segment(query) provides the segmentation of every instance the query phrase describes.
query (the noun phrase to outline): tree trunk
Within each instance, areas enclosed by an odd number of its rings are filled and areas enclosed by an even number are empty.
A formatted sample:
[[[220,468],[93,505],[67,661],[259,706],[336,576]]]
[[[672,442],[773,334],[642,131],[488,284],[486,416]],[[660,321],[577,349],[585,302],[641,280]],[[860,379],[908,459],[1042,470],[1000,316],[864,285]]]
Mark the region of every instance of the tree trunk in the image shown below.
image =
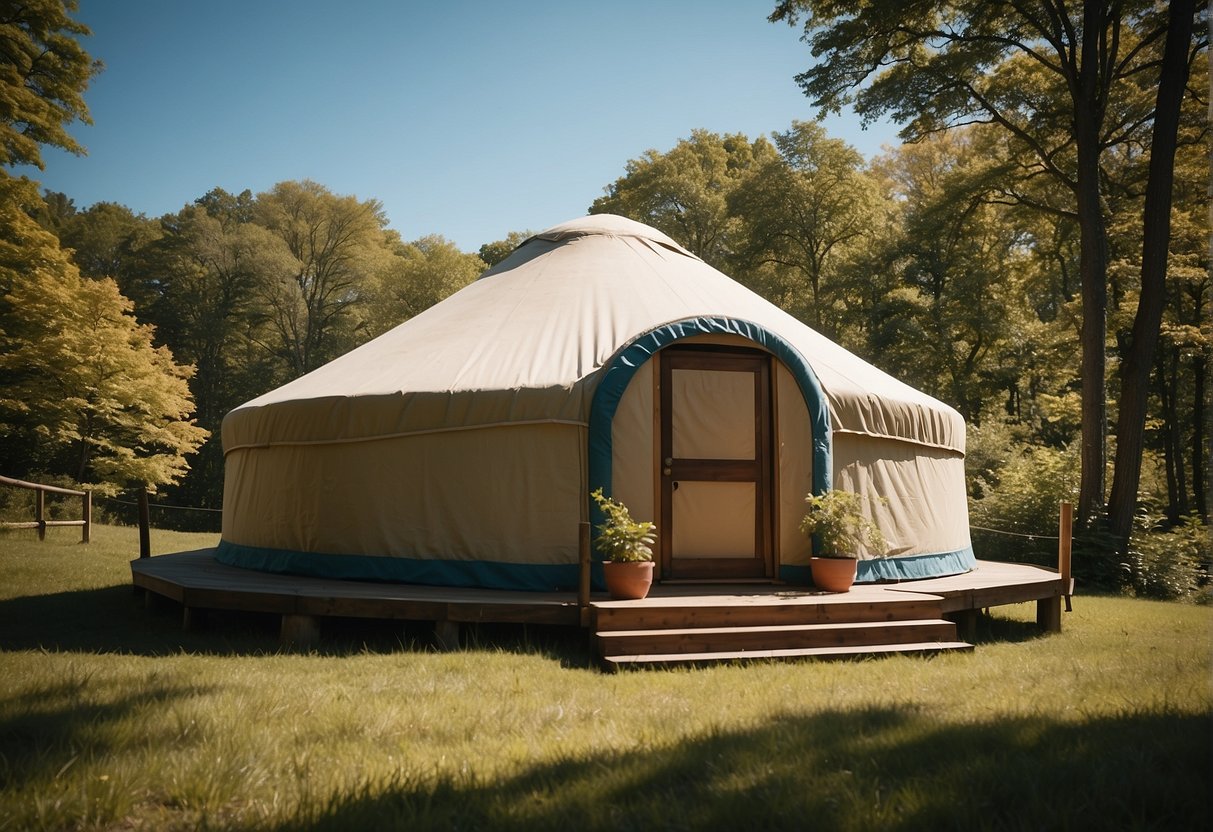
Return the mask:
[[[1140,298],[1128,347],[1122,361],[1117,442],[1113,482],[1108,504],[1109,524],[1120,550],[1127,549],[1136,507],[1142,459],[1147,398],[1145,393],[1159,335],[1165,297],[1174,165],[1180,109],[1189,69],[1188,58],[1194,22],[1195,0],[1173,0],[1170,7],[1167,33],[1157,95],[1143,218],[1143,239]]]
[[[1105,343],[1106,338],[1107,270],[1106,230],[1099,192],[1099,154],[1097,120],[1089,111],[1076,128],[1079,159],[1077,197],[1081,241],[1080,268],[1082,301],[1081,348],[1081,470],[1078,518],[1079,525],[1085,525],[1102,512],[1105,486],[1107,411],[1105,382],[1106,366]]]
[[[1104,57],[1103,38],[1095,35],[1104,31],[1105,22],[1102,3],[1086,2],[1083,9],[1083,32],[1080,67],[1074,90],[1074,131],[1077,156],[1076,197],[1080,239],[1080,259],[1079,264],[1082,312],[1080,335],[1081,349],[1081,469],[1077,521],[1084,527],[1101,514],[1105,490],[1107,414],[1106,382],[1107,238],[1100,193],[1100,138],[1105,109],[1101,92],[1106,81],[1100,77]]]
[[[1176,524],[1183,515],[1187,514],[1187,486],[1184,468],[1184,454],[1182,444],[1178,397],[1179,383],[1179,348],[1174,346],[1166,351],[1159,351],[1156,362],[1155,375],[1162,420],[1162,442],[1167,493],[1166,518],[1171,525]]]
[[[1208,404],[1205,391],[1206,387],[1207,359],[1206,354],[1202,352],[1193,362],[1193,425],[1191,450],[1193,479],[1193,492],[1196,508],[1204,522],[1208,523],[1210,514],[1206,488],[1210,475],[1206,456],[1204,428],[1208,414]]]

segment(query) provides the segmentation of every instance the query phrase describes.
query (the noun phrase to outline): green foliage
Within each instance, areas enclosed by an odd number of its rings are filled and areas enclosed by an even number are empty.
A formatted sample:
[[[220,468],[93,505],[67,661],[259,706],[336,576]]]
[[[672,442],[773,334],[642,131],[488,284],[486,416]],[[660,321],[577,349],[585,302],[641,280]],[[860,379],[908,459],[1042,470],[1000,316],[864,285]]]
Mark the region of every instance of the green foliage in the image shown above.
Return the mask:
[[[1178,526],[1168,529],[1162,515],[1139,512],[1123,568],[1126,587],[1139,597],[1167,600],[1187,600],[1197,597],[1207,585],[1213,565],[1213,532],[1195,516],[1187,516]]]
[[[1009,207],[995,204],[1005,172],[996,164],[997,152],[991,132],[970,127],[892,149],[874,161],[894,210],[889,234],[879,239],[879,261],[871,264],[890,275],[894,281],[871,312],[868,342],[882,367],[903,380],[954,405],[968,421],[979,417],[985,405],[1005,390],[1019,391],[1025,384],[1015,352],[1046,337],[1024,285],[1032,269],[1018,224],[1011,221]]]
[[[752,142],[743,134],[723,135],[697,128],[665,153],[650,148],[640,158],[627,161],[625,174],[606,188],[607,194],[594,201],[589,213],[615,213],[646,223],[664,232],[710,264],[727,270],[743,245],[742,215],[729,204],[736,191],[759,168],[777,159],[773,146],[763,138]]]
[[[1024,446],[1029,444],[1027,426],[993,414],[987,414],[979,421],[968,421],[966,427],[965,469],[971,496],[978,499],[984,496],[986,487],[997,482],[999,473]]]
[[[484,244],[479,248],[478,255],[487,267],[493,267],[502,261],[520,245],[536,233],[529,231],[513,231],[508,234],[505,239]]]
[[[92,123],[83,95],[90,81],[101,69],[101,63],[92,60],[77,38],[91,35],[90,29],[68,16],[77,11],[77,0],[6,0],[0,9],[0,129],[0,166],[30,164],[42,169],[41,146],[47,145],[82,155],[83,149],[66,131],[67,126],[78,120],[88,124]]]
[[[768,160],[740,185],[729,201],[731,210],[742,219],[747,242],[741,258],[746,267],[767,267],[779,286],[780,305],[828,336],[841,340],[840,314],[852,301],[857,288],[848,282],[842,267],[850,253],[861,248],[876,225],[882,209],[882,200],[873,180],[863,169],[863,157],[843,141],[829,136],[819,123],[797,121],[785,132],[772,134],[778,157]]]
[[[38,200],[31,182],[13,180],[0,176],[0,350],[0,433],[7,443],[34,441],[54,471],[113,490],[132,482],[155,486],[175,482],[189,468],[185,459],[208,435],[192,421],[193,404],[187,382],[194,368],[176,364],[168,347],[152,347],[152,329],[135,321],[130,303],[111,280],[83,280],[54,237],[37,226],[22,207]]]
[[[293,377],[310,372],[367,339],[361,307],[370,300],[375,275],[385,268],[391,256],[384,231],[387,221],[379,202],[337,195],[319,183],[308,180],[279,182],[269,191],[258,195],[253,211],[257,224],[278,236],[297,263],[292,271],[269,274],[262,290],[263,316],[273,335],[268,343]]]
[[[384,267],[371,284],[370,292],[374,298],[366,313],[368,335],[376,336],[419,314],[474,281],[488,267],[478,256],[461,252],[455,244],[438,235],[428,235],[412,242],[395,246],[395,256],[386,261]]]
[[[599,552],[612,562],[644,562],[653,560],[652,546],[655,541],[653,534],[656,528],[653,523],[646,521],[635,521],[623,504],[604,495],[602,489],[598,488],[590,494],[606,519],[597,527],[598,533],[595,544]]]
[[[799,526],[805,534],[816,536],[821,551],[814,551],[815,555],[821,557],[854,558],[866,553],[878,557],[884,556],[886,543],[878,527],[862,513],[863,504],[859,495],[852,492],[832,490],[820,495],[809,495],[804,498],[809,510]]]
[[[1013,533],[1009,535],[974,530],[973,537],[977,557],[985,559],[1056,566],[1059,507],[1062,501],[1074,502],[1077,495],[1077,455],[1074,449],[1059,450],[1037,446],[1016,448],[1001,466],[971,477],[972,490],[981,497],[970,500],[969,511],[971,525]],[[1074,568],[1076,576],[1083,578],[1084,564],[1076,558]]]

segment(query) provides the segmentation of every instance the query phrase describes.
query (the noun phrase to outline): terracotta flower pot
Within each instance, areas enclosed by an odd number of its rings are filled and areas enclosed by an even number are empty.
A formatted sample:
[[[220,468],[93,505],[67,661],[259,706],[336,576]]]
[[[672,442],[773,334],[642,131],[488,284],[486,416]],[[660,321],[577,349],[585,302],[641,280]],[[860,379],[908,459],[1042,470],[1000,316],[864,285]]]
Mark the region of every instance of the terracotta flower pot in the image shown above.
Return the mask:
[[[647,596],[653,580],[654,565],[652,561],[632,562],[608,562],[603,563],[604,576],[608,591],[613,600],[633,600],[642,599]]]
[[[857,559],[851,558],[838,558],[810,557],[810,565],[813,582],[818,589],[831,592],[848,592],[854,582],[857,571]]]

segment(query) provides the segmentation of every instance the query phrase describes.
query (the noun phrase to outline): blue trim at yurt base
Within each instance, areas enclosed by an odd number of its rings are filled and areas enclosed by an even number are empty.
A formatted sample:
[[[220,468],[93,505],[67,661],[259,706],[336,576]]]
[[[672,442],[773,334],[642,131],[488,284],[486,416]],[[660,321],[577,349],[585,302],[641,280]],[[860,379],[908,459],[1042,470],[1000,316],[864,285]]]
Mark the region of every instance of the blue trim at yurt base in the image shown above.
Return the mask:
[[[969,547],[952,552],[859,560],[857,567],[856,583],[899,582],[949,576],[970,572],[976,568],[976,560],[973,548]],[[810,567],[806,565],[784,565],[780,567],[780,579],[790,584],[807,585],[812,583]]]
[[[662,325],[638,337],[620,351],[605,365],[591,404],[588,434],[588,493],[600,487],[609,497],[612,490],[612,422],[623,393],[637,370],[658,351],[682,339],[703,335],[736,335],[751,341],[775,355],[791,372],[804,398],[810,419],[813,446],[812,489],[815,495],[830,490],[832,477],[832,439],[829,413],[823,391],[814,371],[803,356],[782,337],[753,322],[720,316],[693,318]],[[589,517],[596,530],[603,519],[597,506],[591,500]]]
[[[342,555],[305,552],[240,545],[221,539],[216,550],[215,560],[228,565],[274,573],[336,579],[389,582],[452,587],[473,587],[493,589],[535,591],[574,591],[578,584],[579,564],[522,564],[487,561],[419,559],[388,556]],[[601,564],[592,564],[592,582],[597,589],[605,589]]]

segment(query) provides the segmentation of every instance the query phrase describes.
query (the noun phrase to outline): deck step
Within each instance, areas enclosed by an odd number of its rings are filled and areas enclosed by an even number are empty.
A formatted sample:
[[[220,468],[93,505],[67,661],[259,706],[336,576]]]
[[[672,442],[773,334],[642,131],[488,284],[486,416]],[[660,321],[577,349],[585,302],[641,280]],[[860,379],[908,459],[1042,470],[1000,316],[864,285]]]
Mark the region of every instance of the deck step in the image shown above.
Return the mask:
[[[770,597],[739,604],[681,603],[676,599],[663,599],[637,604],[633,602],[597,602],[593,604],[597,631],[642,630],[700,627],[741,627],[781,625],[843,623],[867,623],[889,621],[935,619],[942,617],[941,601],[937,598],[918,598],[855,602],[825,601],[808,598],[791,599]]]
[[[598,631],[597,638],[600,655],[689,653],[854,646],[868,646],[876,644],[918,643],[955,640],[957,633],[955,623],[941,619],[906,620],[887,621],[778,625],[743,627],[706,627],[608,631]]]
[[[946,652],[971,651],[974,645],[960,641],[912,642],[911,643],[754,650],[628,655],[607,655],[602,658],[604,669],[613,670],[630,667],[654,667],[709,664],[743,660],[781,660],[810,659],[821,660],[842,659],[894,654],[930,654]]]

